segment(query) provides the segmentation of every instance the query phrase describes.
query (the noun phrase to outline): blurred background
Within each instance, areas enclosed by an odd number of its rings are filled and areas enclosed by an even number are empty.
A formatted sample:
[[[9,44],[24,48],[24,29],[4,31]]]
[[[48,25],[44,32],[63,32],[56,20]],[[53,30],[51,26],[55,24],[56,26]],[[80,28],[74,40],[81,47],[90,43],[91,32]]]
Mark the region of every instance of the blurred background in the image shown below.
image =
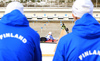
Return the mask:
[[[75,0],[0,0],[0,7],[6,7],[8,3],[12,2],[13,1],[17,1],[21,2],[24,6],[25,7],[71,7],[73,3]],[[100,0],[92,0],[92,1],[94,5],[94,7],[100,7]]]

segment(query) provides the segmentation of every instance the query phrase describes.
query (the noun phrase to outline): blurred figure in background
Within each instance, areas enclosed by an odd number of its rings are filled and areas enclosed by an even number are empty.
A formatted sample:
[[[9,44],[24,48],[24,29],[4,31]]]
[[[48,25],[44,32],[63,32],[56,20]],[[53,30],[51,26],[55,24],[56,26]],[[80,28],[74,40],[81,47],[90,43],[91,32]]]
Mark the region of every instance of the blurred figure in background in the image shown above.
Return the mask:
[[[67,35],[69,33],[69,29],[67,28],[66,27],[64,23],[63,24],[61,28],[67,32]]]
[[[18,2],[12,2],[8,4],[6,8],[5,15],[1,18],[0,23],[0,61],[42,61],[42,57],[40,47],[40,37],[38,33],[29,26],[29,22],[25,16],[24,17],[23,8],[24,8],[22,4]]]
[[[47,40],[54,40],[53,35],[52,37],[52,32],[49,32],[47,36],[46,37]]]

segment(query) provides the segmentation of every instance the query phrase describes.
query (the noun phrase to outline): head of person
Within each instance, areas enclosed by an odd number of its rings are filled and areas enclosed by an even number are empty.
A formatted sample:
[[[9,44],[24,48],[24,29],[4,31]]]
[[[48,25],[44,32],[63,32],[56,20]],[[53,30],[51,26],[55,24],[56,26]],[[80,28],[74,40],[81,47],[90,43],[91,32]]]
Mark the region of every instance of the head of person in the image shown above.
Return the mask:
[[[8,4],[5,11],[5,14],[7,14],[11,12],[12,12],[12,11],[17,9],[18,10],[23,14],[24,10],[23,12],[23,8],[24,8],[22,4],[18,2],[12,2]]]
[[[64,23],[63,24],[64,26]]]
[[[50,35],[52,35],[52,32],[47,33]]]
[[[72,15],[74,19],[74,21],[75,21],[79,19],[86,13],[88,13],[92,15],[93,13],[93,8],[94,6],[91,0],[76,0],[73,5],[72,8]]]

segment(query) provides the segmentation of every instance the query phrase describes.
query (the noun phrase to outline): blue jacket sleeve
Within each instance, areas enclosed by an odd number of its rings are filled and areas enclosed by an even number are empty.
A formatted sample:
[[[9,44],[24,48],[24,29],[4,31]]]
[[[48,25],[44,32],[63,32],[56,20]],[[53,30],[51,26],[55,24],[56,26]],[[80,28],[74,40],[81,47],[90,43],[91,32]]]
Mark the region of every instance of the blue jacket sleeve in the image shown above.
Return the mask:
[[[64,58],[65,60],[64,55],[64,42],[62,41],[64,41],[62,37],[59,41],[59,43],[58,43],[56,51],[54,56],[53,61],[65,61]]]
[[[50,39],[54,40],[55,39],[51,36],[50,35]]]
[[[36,33],[34,40],[35,40],[35,44],[36,48],[35,46],[34,57],[34,61],[42,61],[42,56],[40,46],[40,36],[37,34]]]

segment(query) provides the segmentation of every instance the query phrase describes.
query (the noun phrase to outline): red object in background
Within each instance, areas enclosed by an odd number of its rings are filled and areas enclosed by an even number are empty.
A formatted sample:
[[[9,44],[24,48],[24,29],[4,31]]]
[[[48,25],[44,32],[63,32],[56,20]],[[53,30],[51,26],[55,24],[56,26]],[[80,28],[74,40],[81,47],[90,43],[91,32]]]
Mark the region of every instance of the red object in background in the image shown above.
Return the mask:
[[[48,41],[44,41],[47,42],[56,42],[56,40],[46,40]]]

